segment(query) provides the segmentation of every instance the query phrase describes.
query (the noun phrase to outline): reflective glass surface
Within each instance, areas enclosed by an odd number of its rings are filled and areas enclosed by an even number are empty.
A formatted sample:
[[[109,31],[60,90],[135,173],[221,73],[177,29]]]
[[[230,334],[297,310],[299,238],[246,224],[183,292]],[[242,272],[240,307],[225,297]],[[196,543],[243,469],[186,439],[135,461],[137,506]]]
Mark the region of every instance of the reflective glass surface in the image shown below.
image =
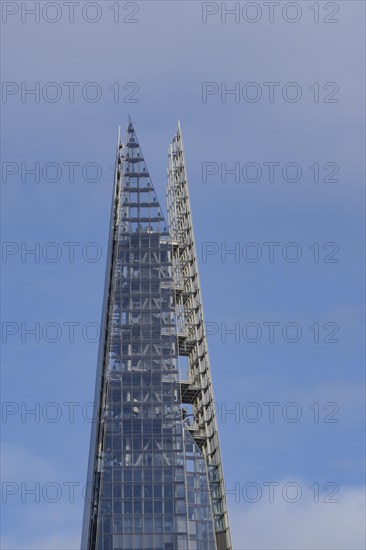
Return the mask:
[[[91,550],[215,550],[215,541],[206,465],[200,450],[187,428],[180,399],[179,374],[177,368],[178,347],[172,268],[171,245],[164,220],[132,124],[129,124],[126,147],[121,148],[118,162],[120,186],[116,238],[114,245],[112,286],[110,290],[109,315],[109,340],[107,344],[107,363],[101,390],[103,394],[101,424],[97,453],[97,473],[99,493],[94,523],[96,528],[91,538]]]

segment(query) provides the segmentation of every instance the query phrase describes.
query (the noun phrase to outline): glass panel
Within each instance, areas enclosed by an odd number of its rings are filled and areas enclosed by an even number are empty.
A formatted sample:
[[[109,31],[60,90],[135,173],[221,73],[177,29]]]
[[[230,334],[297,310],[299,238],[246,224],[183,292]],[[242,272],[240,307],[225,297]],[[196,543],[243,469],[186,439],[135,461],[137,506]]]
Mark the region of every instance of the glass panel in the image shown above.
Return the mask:
[[[110,308],[112,321],[108,328],[110,336],[103,389],[105,401],[100,429],[101,437],[98,453],[99,463],[99,498],[96,509],[96,550],[121,550],[146,548],[166,550],[211,550],[215,548],[213,523],[208,494],[208,480],[203,455],[183,422],[182,409],[178,398],[180,394],[177,358],[177,330],[175,324],[174,291],[172,277],[172,253],[160,207],[154,192],[145,193],[148,172],[131,123],[128,130],[129,140],[122,161],[122,169],[119,234],[115,247],[113,279]]]

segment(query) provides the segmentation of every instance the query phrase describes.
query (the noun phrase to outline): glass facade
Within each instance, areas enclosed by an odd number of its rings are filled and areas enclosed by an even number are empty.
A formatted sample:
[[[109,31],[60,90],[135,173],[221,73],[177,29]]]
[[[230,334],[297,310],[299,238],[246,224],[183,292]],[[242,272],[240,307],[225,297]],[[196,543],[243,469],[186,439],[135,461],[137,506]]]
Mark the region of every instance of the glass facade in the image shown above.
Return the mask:
[[[216,542],[207,461],[188,427],[191,423],[187,409],[182,406],[180,377],[178,365],[180,331],[175,296],[172,244],[133,126],[130,121],[125,145],[119,145],[117,160],[115,202],[110,261],[110,279],[106,309],[105,339],[97,383],[99,418],[91,444],[89,479],[92,488],[84,519],[82,550],[216,550]]]

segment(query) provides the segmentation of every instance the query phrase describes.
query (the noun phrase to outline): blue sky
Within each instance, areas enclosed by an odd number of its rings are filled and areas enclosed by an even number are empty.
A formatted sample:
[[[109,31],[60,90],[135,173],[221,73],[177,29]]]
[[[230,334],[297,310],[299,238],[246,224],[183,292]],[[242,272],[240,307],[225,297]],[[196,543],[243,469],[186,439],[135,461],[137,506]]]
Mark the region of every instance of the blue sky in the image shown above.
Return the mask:
[[[76,5],[74,22],[70,24],[65,4],[40,14],[40,23],[22,11],[21,3],[3,1],[2,47],[3,111],[2,235],[3,253],[2,335],[3,339],[2,399],[6,402],[1,424],[3,452],[3,547],[7,550],[75,550],[79,544],[90,429],[85,405],[93,399],[97,351],[90,323],[99,323],[101,309],[117,127],[125,127],[131,114],[160,202],[165,207],[167,148],[180,119],[184,138],[206,320],[212,328],[209,343],[227,488],[235,549],[359,549],[365,546],[362,524],[364,501],[364,326],[363,322],[364,228],[364,2],[355,1],[327,3],[299,2],[285,9],[281,1],[271,23],[264,3],[240,2],[240,13],[224,20],[221,3],[143,1],[136,4],[120,2],[120,22],[113,22],[115,2],[103,1],[83,12]],[[29,168],[39,162],[41,172],[51,162],[62,168],[59,181],[52,183],[52,168],[37,181],[22,172],[22,163]],[[263,171],[258,182],[246,182],[241,173],[250,162]],[[282,178],[283,166],[295,162],[302,175],[296,183]],[[288,342],[281,331],[290,322],[302,331],[298,342]],[[302,495],[297,502],[287,502],[282,492],[288,482]],[[81,168],[92,161],[100,167],[98,181],[91,182],[93,172],[82,173]],[[61,498],[53,504],[46,490],[49,483],[62,488]],[[25,491],[36,484],[47,495],[38,502]],[[249,242],[263,254],[258,262],[248,262]],[[203,163],[213,163],[219,172],[202,180]],[[222,165],[231,170],[239,162],[240,180],[224,175]],[[40,83],[39,103],[23,91]],[[39,322],[40,342],[24,332]],[[273,504],[267,496],[268,482],[278,483]],[[295,249],[287,244],[295,243],[302,256],[297,263],[287,259]],[[75,100],[71,104],[65,82],[75,82]],[[24,414],[37,403],[41,410],[40,419]],[[268,339],[268,322],[277,323],[273,344]],[[39,245],[40,262],[23,250]],[[267,173],[269,162],[278,163],[272,184]],[[75,242],[75,261],[71,263],[66,242]],[[76,483],[74,503],[70,501],[66,483]],[[71,183],[66,163],[75,162],[75,181]],[[78,323],[72,343],[65,323]],[[322,502],[336,486],[338,502]],[[267,402],[276,403],[273,423],[269,421]],[[322,181],[336,166],[338,182]],[[273,263],[268,260],[268,243],[276,243]],[[203,82],[216,92],[202,100]],[[61,338],[53,344],[51,323],[55,323]],[[75,422],[70,421],[68,402],[75,402]],[[336,327],[338,342],[323,342]],[[88,102],[94,90],[102,93],[100,101]],[[236,248],[241,256],[221,255],[222,251]],[[273,103],[268,98],[269,82],[275,83]],[[314,163],[319,163],[320,181],[314,182]],[[62,253],[58,262],[47,261],[55,250]],[[49,102],[54,91],[62,90],[59,102]],[[257,342],[249,341],[259,326],[262,333]],[[249,101],[256,89],[263,94],[257,102]],[[239,89],[239,96],[220,94],[225,90]],[[99,261],[88,261],[94,250],[101,253]],[[254,24],[245,20],[254,18],[260,6],[262,15]],[[301,100],[291,103],[292,94],[301,90]],[[202,10],[215,12],[203,23]],[[259,486],[263,494],[256,503],[253,495]],[[136,103],[125,102],[136,89]],[[313,502],[318,483],[321,502]],[[236,326],[239,336],[224,334]],[[255,422],[250,421],[257,410],[263,415]],[[298,422],[290,422],[294,413],[301,415]],[[214,253],[205,258],[209,242]],[[121,101],[114,102],[117,84]],[[294,339],[293,325],[285,335]],[[224,411],[239,410],[239,418]],[[320,342],[313,342],[318,325]],[[320,22],[314,23],[318,5]],[[54,413],[62,416],[51,423]]]

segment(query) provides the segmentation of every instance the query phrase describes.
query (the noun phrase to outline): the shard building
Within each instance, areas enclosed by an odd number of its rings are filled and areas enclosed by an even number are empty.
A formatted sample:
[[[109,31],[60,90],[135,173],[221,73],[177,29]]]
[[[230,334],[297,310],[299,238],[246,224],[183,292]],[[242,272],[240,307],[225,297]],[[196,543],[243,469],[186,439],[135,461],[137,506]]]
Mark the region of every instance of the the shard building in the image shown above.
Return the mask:
[[[88,472],[88,497],[85,502],[81,550],[229,550],[231,546],[223,474],[205,329],[181,131],[179,126],[169,150],[167,197],[168,225],[164,219],[131,119],[128,124],[125,143],[118,140],[102,323],[95,397],[98,413],[97,421],[93,423]]]

